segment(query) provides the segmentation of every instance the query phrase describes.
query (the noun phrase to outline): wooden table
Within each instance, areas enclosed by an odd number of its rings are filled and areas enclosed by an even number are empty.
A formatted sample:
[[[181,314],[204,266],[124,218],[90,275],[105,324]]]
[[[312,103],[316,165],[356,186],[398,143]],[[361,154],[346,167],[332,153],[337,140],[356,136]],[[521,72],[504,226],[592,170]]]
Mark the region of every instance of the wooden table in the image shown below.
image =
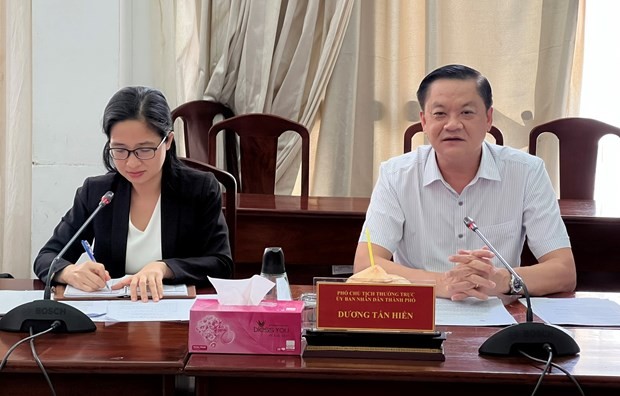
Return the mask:
[[[177,376],[195,376],[197,395],[265,395],[282,394],[303,395],[331,394],[358,395],[402,395],[456,392],[463,394],[497,395],[530,394],[542,367],[523,358],[494,358],[478,356],[477,349],[498,328],[442,326],[438,329],[447,332],[445,347],[446,362],[439,362],[320,358],[304,358],[297,356],[187,354],[187,323],[142,322],[135,323],[98,324],[96,332],[84,334],[46,334],[34,342],[58,394],[119,395],[142,395],[173,394]],[[589,396],[615,394],[620,391],[620,329],[578,328],[570,329],[582,350],[581,355],[554,360],[577,377]],[[22,345],[13,353],[6,368],[0,374],[1,395],[49,394],[46,384],[30,353],[29,345]],[[545,378],[540,395],[577,394],[571,382],[556,370]],[[0,289],[11,290],[41,289],[41,282],[30,280],[0,280]],[[13,343],[24,337],[23,333],[0,332],[0,352],[3,356]],[[507,307],[519,322],[524,320],[525,310],[521,304],[513,303]],[[292,286],[294,296],[309,290],[311,286]],[[607,295],[578,293],[578,295],[607,297]],[[620,301],[620,295],[610,294],[615,301]]]
[[[311,284],[314,276],[332,276],[333,266],[352,266],[355,251],[369,202],[369,198],[323,197],[267,196],[255,194],[240,194],[238,214],[236,264],[236,277],[244,278],[260,272],[260,265],[264,248],[270,246],[280,246],[284,249],[287,272],[290,282],[296,284]],[[595,201],[581,200],[559,200],[560,209],[570,237],[578,271],[578,289],[607,291],[620,289],[620,254],[615,246],[620,237],[620,217],[601,213]],[[526,264],[535,261],[527,249],[522,260]]]
[[[523,358],[498,358],[478,356],[477,349],[497,329],[489,328],[442,328],[450,332],[445,344],[446,362],[438,362],[321,358],[304,358],[295,356],[191,355],[185,371],[189,375],[196,375],[196,395],[287,395],[314,396],[323,394],[332,395],[428,395],[432,394],[445,395],[453,394],[466,395],[529,395],[540,375],[542,366]],[[579,357],[555,359],[555,362],[576,375],[587,396],[619,394],[620,390],[620,343],[617,330],[593,329],[575,329],[574,333],[584,351]],[[544,380],[540,395],[578,395],[571,381],[560,371],[554,369]]]
[[[35,339],[35,347],[50,377],[58,395],[82,394],[89,395],[173,395],[175,386],[175,377],[182,374],[188,355],[188,322],[179,323],[151,322],[98,324],[96,332],[79,334],[47,334]],[[1,395],[50,394],[47,384],[31,353],[29,343],[19,346],[12,354],[5,369],[0,373],[0,391]],[[0,290],[19,290],[42,289],[42,283],[37,280],[11,280],[1,279]],[[25,337],[26,333],[0,332],[0,355],[3,356],[14,343]]]
[[[439,326],[439,330],[447,332],[447,338],[444,344],[446,360],[442,362],[369,359],[307,358],[291,356],[192,354],[185,368],[185,374],[196,376],[196,394],[201,396],[236,395],[268,396],[276,394],[301,396],[332,395],[353,395],[357,396],[450,394],[477,395],[530,395],[541,373],[543,365],[534,363],[524,358],[483,357],[478,355],[478,347],[498,329],[489,327],[471,327]],[[620,329],[578,328],[570,329],[581,348],[581,354],[575,357],[557,358],[553,360],[577,377],[587,396],[617,394],[620,390]],[[539,395],[573,395],[578,393],[572,382],[556,368],[545,377]],[[519,322],[525,318],[525,308],[519,303],[513,303],[507,307]]]

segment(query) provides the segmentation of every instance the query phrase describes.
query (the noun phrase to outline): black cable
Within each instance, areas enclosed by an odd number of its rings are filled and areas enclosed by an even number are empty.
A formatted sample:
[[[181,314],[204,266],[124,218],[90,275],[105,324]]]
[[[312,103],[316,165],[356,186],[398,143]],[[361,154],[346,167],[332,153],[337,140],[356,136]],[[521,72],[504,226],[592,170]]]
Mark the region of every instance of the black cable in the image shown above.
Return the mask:
[[[535,396],[535,395],[541,384],[545,376],[549,370],[550,369],[553,356],[553,351],[551,347],[547,344],[544,344],[542,347],[546,349],[548,353],[548,357],[544,368],[543,369],[541,374],[531,394],[531,396]],[[524,351],[519,351],[519,352],[527,357],[528,355],[523,352]],[[545,362],[542,360],[541,358],[541,362]]]
[[[43,335],[52,331],[61,325],[61,321],[54,321],[49,328],[43,331],[22,339],[15,343],[6,353],[4,357],[0,363],[0,372],[7,365],[8,359],[12,353],[19,345],[37,337]]]
[[[51,393],[52,396],[56,396],[56,393],[53,385],[44,366],[39,357],[34,346],[34,338],[30,338],[30,344],[32,355],[43,374],[50,389]],[[30,327],[30,334],[32,337],[32,327]]]
[[[565,374],[574,384],[577,388],[581,396],[585,396],[585,394],[579,383],[575,377],[564,368],[561,366],[555,363],[551,362],[551,366],[559,370]],[[522,351],[519,351],[521,354],[529,359],[539,363],[546,363],[545,361],[532,356]]]

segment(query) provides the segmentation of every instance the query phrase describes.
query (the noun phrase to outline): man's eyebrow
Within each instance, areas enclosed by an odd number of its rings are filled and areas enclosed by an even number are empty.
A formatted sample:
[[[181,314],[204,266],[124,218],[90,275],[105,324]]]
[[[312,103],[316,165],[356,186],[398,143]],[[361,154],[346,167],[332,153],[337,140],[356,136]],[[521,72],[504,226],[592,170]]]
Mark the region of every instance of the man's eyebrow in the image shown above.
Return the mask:
[[[446,106],[440,103],[431,103],[430,106],[431,109],[442,109]],[[460,108],[473,107],[477,106],[476,105],[475,102],[471,101],[460,105]]]

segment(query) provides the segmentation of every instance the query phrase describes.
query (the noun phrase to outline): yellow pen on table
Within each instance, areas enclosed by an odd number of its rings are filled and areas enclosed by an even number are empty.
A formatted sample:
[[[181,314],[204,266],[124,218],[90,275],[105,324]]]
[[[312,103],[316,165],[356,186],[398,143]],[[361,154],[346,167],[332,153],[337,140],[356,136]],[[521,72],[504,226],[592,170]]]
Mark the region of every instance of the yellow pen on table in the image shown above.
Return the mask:
[[[371,241],[369,228],[366,228],[367,245],[368,247],[369,255],[370,259],[371,267],[374,267],[375,263],[374,262],[374,258],[372,250],[372,246]]]

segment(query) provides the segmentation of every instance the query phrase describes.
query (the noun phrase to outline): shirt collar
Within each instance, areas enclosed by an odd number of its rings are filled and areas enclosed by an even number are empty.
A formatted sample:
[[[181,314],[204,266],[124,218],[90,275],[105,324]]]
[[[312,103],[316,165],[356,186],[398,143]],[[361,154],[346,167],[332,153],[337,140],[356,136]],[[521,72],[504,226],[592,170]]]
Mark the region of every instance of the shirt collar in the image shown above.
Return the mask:
[[[482,147],[482,155],[480,165],[477,173],[473,180],[470,183],[470,185],[475,183],[480,178],[491,180],[501,181],[500,173],[496,162],[488,142],[483,142]],[[431,149],[425,164],[423,178],[423,186],[426,186],[437,180],[444,181],[438,166],[436,159],[435,150]]]

